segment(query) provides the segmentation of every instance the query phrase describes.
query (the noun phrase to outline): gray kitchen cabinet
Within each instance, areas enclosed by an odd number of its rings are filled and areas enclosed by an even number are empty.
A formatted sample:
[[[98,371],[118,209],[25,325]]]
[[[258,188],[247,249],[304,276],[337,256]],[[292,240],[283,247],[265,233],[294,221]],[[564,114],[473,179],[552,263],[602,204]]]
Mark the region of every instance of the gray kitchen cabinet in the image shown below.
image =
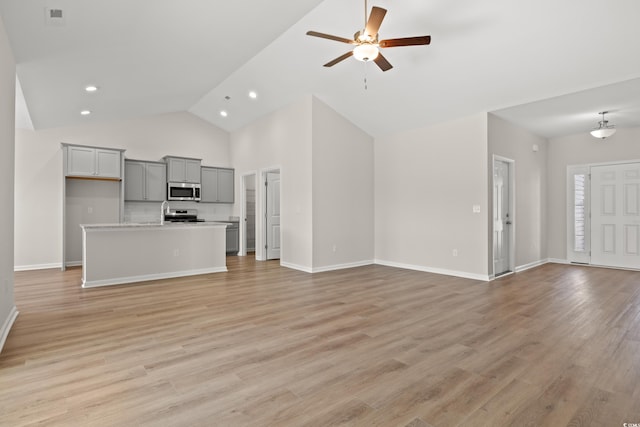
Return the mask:
[[[201,178],[200,172],[201,164],[201,160],[197,159],[169,156],[165,156],[164,158],[167,165],[167,182],[192,183],[201,183]]]
[[[201,202],[226,203],[234,203],[234,170],[226,168],[202,167],[201,174],[202,179],[201,196]]]
[[[121,178],[121,158],[122,150],[116,150],[84,146],[64,145],[66,164],[65,176],[100,178]]]
[[[229,224],[226,229],[226,251],[229,255],[229,253],[237,253],[239,250],[239,224],[236,222],[234,222]]]
[[[166,198],[166,164],[161,162],[150,162],[134,160],[125,160],[124,192],[126,201],[164,201]]]

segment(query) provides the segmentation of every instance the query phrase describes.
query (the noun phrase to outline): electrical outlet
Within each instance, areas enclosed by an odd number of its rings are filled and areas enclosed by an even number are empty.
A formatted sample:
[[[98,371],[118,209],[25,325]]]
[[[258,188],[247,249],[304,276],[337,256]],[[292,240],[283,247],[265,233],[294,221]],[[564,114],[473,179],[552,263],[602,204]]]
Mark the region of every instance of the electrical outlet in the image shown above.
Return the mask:
[[[88,207],[87,210],[88,214],[92,214],[93,212],[93,207]]]
[[[333,252],[335,253],[337,250],[337,246],[335,243],[332,248]]]
[[[178,257],[179,255],[179,249],[175,248],[173,253],[174,257]]]
[[[458,251],[457,249],[453,249],[452,254],[455,257],[459,256],[458,255]]]

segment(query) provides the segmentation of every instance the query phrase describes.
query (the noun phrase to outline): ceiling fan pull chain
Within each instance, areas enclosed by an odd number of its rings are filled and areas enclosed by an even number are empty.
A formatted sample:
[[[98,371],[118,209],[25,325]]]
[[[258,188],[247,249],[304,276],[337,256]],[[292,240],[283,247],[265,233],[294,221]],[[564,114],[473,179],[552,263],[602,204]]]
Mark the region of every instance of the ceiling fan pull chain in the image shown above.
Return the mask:
[[[365,91],[368,90],[367,75],[367,62],[369,61],[365,61],[364,64],[364,87]]]

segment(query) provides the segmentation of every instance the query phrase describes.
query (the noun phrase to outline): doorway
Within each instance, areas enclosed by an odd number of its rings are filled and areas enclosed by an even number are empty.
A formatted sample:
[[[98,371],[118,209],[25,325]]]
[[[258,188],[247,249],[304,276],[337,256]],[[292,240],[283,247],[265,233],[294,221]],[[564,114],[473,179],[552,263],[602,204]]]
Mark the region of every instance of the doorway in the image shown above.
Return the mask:
[[[256,173],[252,172],[242,176],[242,223],[241,228],[242,242],[240,250],[240,255],[245,256],[256,251],[256,185]]]
[[[493,235],[493,275],[496,277],[513,272],[514,253],[515,245],[514,220],[514,203],[515,199],[514,194],[514,161],[510,159],[494,156],[493,161]]]
[[[615,163],[569,166],[567,170],[567,260],[572,263],[580,263],[607,267],[640,269],[640,161],[625,163]]]

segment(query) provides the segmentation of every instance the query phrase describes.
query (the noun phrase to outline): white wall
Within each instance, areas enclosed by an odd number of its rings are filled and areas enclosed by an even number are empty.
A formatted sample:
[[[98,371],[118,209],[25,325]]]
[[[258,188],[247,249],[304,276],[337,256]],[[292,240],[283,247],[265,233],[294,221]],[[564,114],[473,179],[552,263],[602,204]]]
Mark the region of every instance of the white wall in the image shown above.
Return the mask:
[[[584,133],[549,140],[547,162],[548,176],[547,180],[548,190],[547,206],[548,226],[548,255],[550,259],[566,260],[566,204],[566,174],[568,165],[574,165],[632,160],[640,160],[640,128],[620,128],[614,136],[603,140],[593,138],[586,129]]]
[[[313,156],[312,160],[313,178],[312,188],[313,200],[313,271],[371,263],[374,258],[374,207],[373,138],[344,118],[318,99],[313,98]]]
[[[62,159],[61,142],[76,144],[127,149],[124,155],[128,158],[148,160],[159,160],[165,155],[172,155],[203,158],[203,165],[218,166],[231,166],[229,148],[229,134],[187,112],[166,114],[130,120],[42,130],[16,130],[16,164],[15,169],[16,211],[15,226],[15,269],[59,267],[62,260]],[[159,208],[153,206],[150,210],[157,214]],[[231,212],[231,208],[220,207],[222,211]],[[202,209],[216,209],[212,205],[206,208],[203,203]]]
[[[547,149],[548,143],[545,138],[535,135],[492,114],[488,114],[489,170],[492,171],[492,156],[497,155],[511,159],[515,161],[515,234],[516,238],[515,257],[515,263],[516,269],[541,263],[547,259],[546,202],[546,179]],[[489,200],[492,200],[492,180],[489,174]],[[490,226],[489,250],[491,256],[492,246],[492,231]],[[493,263],[490,256],[489,272],[493,273]],[[492,204],[489,203],[489,219],[492,218]],[[535,143],[540,151],[534,152],[532,148]]]
[[[488,223],[487,154],[487,115],[482,113],[452,121],[376,139],[375,144],[375,258],[380,263],[481,279],[488,279]],[[472,213],[472,205],[480,205],[482,213]],[[457,249],[458,257],[452,256],[453,249]]]
[[[15,63],[5,30],[4,24],[0,17],[0,94],[2,94],[0,98],[0,200],[2,200],[2,209],[0,209],[0,350],[1,352],[13,321],[17,313],[14,300],[14,282],[13,278],[14,250],[14,231],[13,227],[14,217],[14,147],[15,111],[15,84],[16,80]]]
[[[261,170],[277,167],[281,170],[281,219],[282,239],[281,264],[304,270],[310,270],[312,266],[312,196],[311,192],[312,160],[312,96],[306,96],[301,100],[281,110],[274,112],[231,134],[231,159],[236,172],[235,179],[236,201],[241,201],[242,175],[257,171],[259,179]],[[264,229],[263,218],[258,216],[256,226],[256,248],[264,247],[264,237],[261,233]],[[257,203],[264,203],[264,187],[262,183],[258,190]],[[236,215],[240,215],[240,203],[235,204]]]

